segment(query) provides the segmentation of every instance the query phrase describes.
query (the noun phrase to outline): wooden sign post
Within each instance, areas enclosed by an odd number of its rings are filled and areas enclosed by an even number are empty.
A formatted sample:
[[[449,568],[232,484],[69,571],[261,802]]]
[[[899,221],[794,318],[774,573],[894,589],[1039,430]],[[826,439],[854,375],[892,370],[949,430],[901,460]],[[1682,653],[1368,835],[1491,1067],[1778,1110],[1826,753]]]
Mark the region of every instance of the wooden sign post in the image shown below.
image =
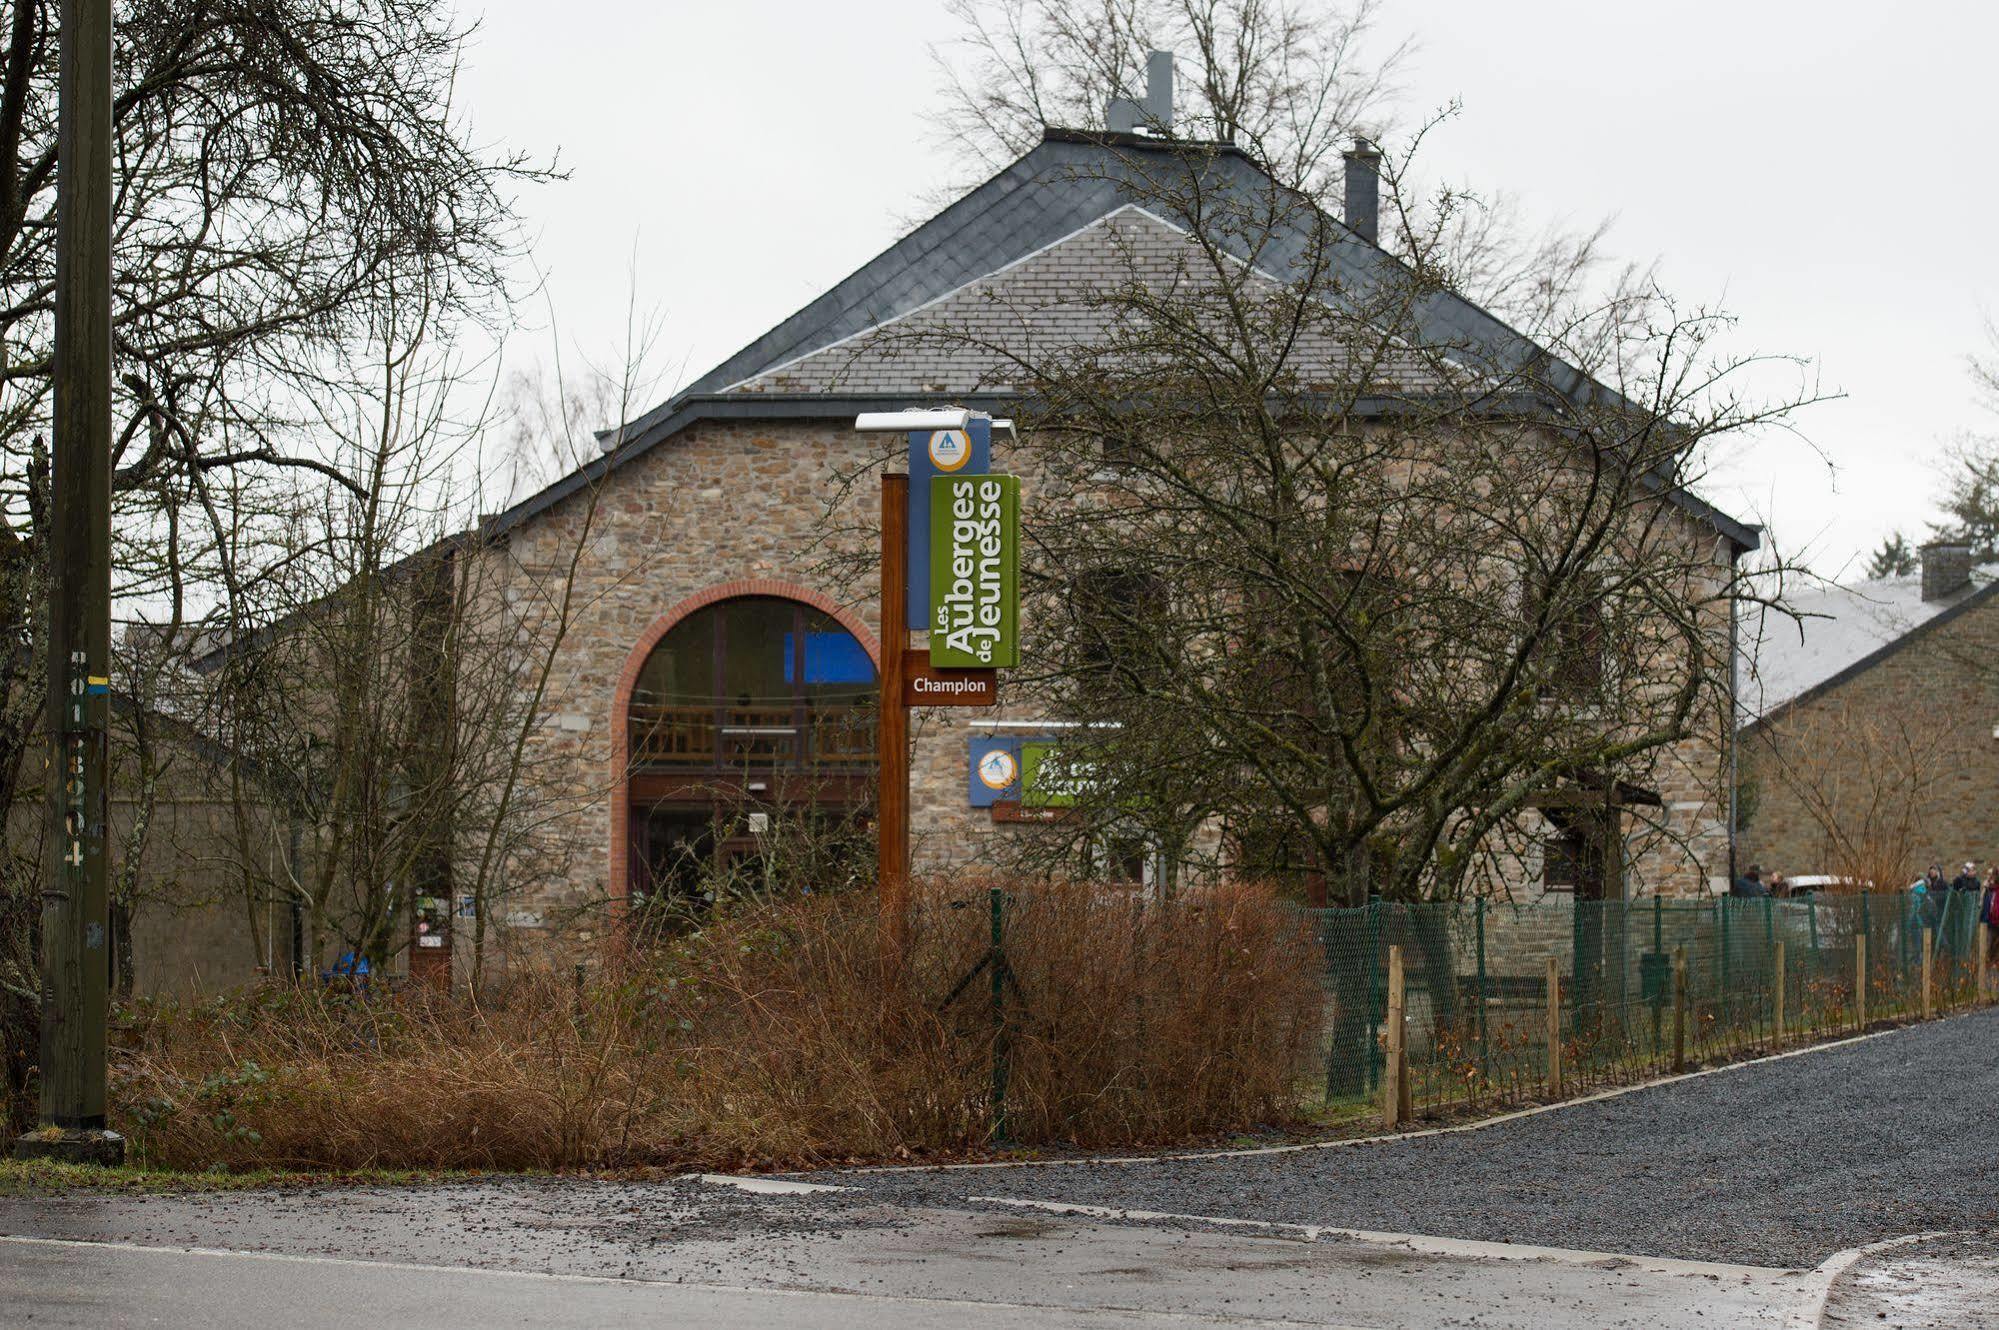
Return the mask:
[[[907,434],[910,472],[882,475],[880,526],[880,662],[877,757],[877,874],[880,941],[891,983],[899,975],[909,941],[911,706],[992,706],[998,700],[995,667],[1016,662],[1018,606],[1018,480],[989,472],[992,422],[985,414],[951,409],[861,414],[856,429]],[[911,629],[933,631],[933,650],[911,650]]]
[[[909,773],[908,712],[904,702],[904,667],[909,635],[906,616],[907,544],[909,478],[901,473],[882,475],[880,601],[882,651],[879,692],[877,821],[879,918],[882,949],[891,966],[899,970],[906,948],[908,925],[909,823]]]

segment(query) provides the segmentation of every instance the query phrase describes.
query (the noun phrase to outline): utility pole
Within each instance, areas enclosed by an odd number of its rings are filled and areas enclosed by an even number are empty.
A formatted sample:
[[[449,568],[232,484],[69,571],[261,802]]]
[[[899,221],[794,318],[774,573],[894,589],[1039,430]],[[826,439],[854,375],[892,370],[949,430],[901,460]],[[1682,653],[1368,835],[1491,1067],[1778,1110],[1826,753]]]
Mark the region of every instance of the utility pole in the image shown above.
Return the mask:
[[[41,1128],[16,1142],[16,1154],[108,1163],[123,1161],[123,1139],[106,1129],[106,1024],[109,962],[108,929],[107,775],[110,648],[110,543],[112,144],[112,0],[61,0],[53,423],[52,518],[48,539],[51,592],[47,670],[48,689],[50,862],[46,867],[42,925]]]

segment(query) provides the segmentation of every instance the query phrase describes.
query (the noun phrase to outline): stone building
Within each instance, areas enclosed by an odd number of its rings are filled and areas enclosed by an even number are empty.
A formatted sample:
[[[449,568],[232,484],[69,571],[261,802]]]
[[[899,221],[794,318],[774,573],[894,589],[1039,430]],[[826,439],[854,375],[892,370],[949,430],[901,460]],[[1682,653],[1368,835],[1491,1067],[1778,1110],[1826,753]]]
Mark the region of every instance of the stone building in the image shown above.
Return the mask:
[[[467,866],[426,852],[426,880],[387,884],[413,913],[409,968],[464,973],[473,928],[494,951],[550,939],[584,946],[620,924],[635,903],[699,891],[722,873],[753,886],[773,864],[865,842],[873,805],[876,684],[882,653],[871,566],[880,520],[880,473],[902,446],[853,429],[857,414],[952,404],[1004,418],[1037,409],[1006,371],[1011,358],[1095,344],[1109,333],[1106,289],[1181,281],[1199,239],[1147,205],[1161,177],[1197,161],[1204,185],[1256,197],[1275,188],[1249,156],[1227,145],[1050,130],[1042,143],[665,402],[602,435],[603,455],[445,544],[455,624],[496,625],[510,662],[474,676],[529,680],[537,697],[510,818],[529,831],[507,844],[503,876],[476,902]],[[1644,788],[1579,771],[1554,781],[1516,817],[1527,829],[1491,859],[1482,888],[1529,900],[1548,890],[1586,896],[1710,890],[1730,872],[1734,698],[1717,698],[1698,713],[1692,735],[1657,753]],[[911,807],[913,867],[933,874],[1005,861],[1012,839],[1040,835],[1040,811],[979,785],[978,755],[1062,734],[1068,720],[1012,692],[999,708],[916,711]],[[142,977],[141,988],[225,982],[252,969],[324,968],[332,953],[293,957],[300,923],[276,895],[233,882],[212,846],[198,886],[211,903],[199,921],[148,916],[161,962],[201,975]],[[1376,155],[1362,144],[1347,158],[1347,224],[1317,212],[1263,237],[1250,280],[1271,283],[1308,253],[1331,263],[1342,291],[1391,290],[1407,271],[1376,242]],[[1682,490],[1659,493],[1671,538],[1688,550],[1684,613],[1725,662],[1734,625],[1712,607],[1756,533]],[[1482,347],[1583,397],[1615,396],[1461,297],[1425,286],[1413,313],[1425,341]],[[1368,429],[1429,388],[1422,357],[1392,348],[1365,371],[1373,392],[1353,414]],[[1156,845],[1110,840],[1095,847],[1090,872],[1142,882],[1161,867]],[[994,458],[1038,502],[1034,459],[1000,440]],[[1339,377],[1346,348],[1305,334],[1299,359]],[[313,850],[288,823],[260,839],[296,858]],[[182,956],[184,940],[212,934],[220,965]],[[284,677],[313,678],[311,649]],[[241,937],[245,917],[261,932],[254,948]]]
[[[518,934],[570,922],[590,934],[637,892],[666,889],[687,865],[756,865],[768,816],[718,817],[718,808],[781,804],[838,819],[871,799],[873,683],[882,648],[867,583],[838,575],[839,560],[863,558],[878,521],[881,440],[854,433],[855,415],[951,402],[1006,417],[1022,406],[994,359],[909,333],[979,321],[1022,343],[1084,341],[1102,317],[1088,291],[1138,270],[1170,271],[1188,236],[1143,206],[1139,182],[1177,149],[1152,138],[1049,131],[1042,143],[661,405],[605,434],[606,454],[486,522],[488,556],[512,571],[507,603],[523,615],[548,614],[550,578],[570,587],[546,719],[534,732],[540,770],[562,771],[562,805],[545,816],[557,872],[524,871],[499,923]],[[1727,874],[1729,723],[1721,714],[1672,752],[1658,789],[1617,793],[1617,803],[1659,833],[1618,849],[1629,891],[1698,891]],[[992,713],[941,709],[916,716],[912,852],[920,872],[988,861],[991,837],[1031,833],[1013,809],[968,798],[973,743],[985,736],[1034,733],[1051,719],[1022,701]],[[1359,282],[1395,263],[1375,242],[1373,154],[1349,156],[1350,226],[1334,251]],[[1692,540],[1706,542],[1719,584],[1757,533],[1677,490],[1667,496]],[[1475,305],[1438,291],[1422,315],[1452,335],[1494,339],[1546,356]],[[1211,169],[1253,188],[1270,185],[1247,156],[1225,145],[1207,145]],[[1521,866],[1522,878],[1564,889],[1592,878],[1536,862]],[[1144,855],[1109,846],[1105,865],[1144,875]]]
[[[1793,598],[1800,618],[1745,624],[1742,682],[1740,859],[1769,873],[1834,876],[1886,890],[1904,886],[1934,861],[1954,874],[1959,863],[1999,858],[1999,603],[1999,582],[1973,564],[1969,546],[1944,540],[1922,547],[1920,572],[1801,592]]]

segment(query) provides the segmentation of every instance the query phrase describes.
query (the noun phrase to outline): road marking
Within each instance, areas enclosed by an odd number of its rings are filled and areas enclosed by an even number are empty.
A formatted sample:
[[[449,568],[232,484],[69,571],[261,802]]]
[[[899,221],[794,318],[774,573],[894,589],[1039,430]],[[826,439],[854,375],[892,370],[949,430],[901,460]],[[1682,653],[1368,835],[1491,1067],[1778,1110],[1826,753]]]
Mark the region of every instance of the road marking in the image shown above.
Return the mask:
[[[935,1164],[856,1166],[830,1171],[854,1175],[985,1170],[1032,1167],[1084,1167],[1108,1165],[1134,1165],[1267,1156],[1366,1146],[1474,1132],[1549,1113],[1558,1112],[1684,1082],[1859,1044],[1939,1023],[1918,1021],[1888,1029],[1805,1046],[1746,1060],[1612,1088],[1576,1098],[1516,1110],[1475,1121],[1390,1134],[1332,1139],[1273,1146],[1129,1156],[1071,1156],[1043,1159],[1009,1159]],[[1962,1012],[1956,1016],[1972,1016],[1978,1012]]]
[[[1299,1330],[1301,1321],[1222,1314],[1181,1313],[1112,1306],[1077,1308],[1051,1303],[1046,1304],[954,1298],[929,1295],[896,1296],[865,1293],[845,1289],[768,1285],[739,1285],[472,1266],[463,1266],[202,1247],[160,1246],[120,1241],[95,1241],[0,1234],[0,1244],[78,1249],[106,1249],[126,1252],[256,1260],[449,1275],[487,1275],[518,1279],[669,1290],[690,1290],[715,1294],[764,1295],[796,1299],[835,1297],[878,1304],[909,1304],[958,1309],[994,1309],[1057,1314],[1068,1312],[1084,1317],[1115,1318],[1165,1326],[1236,1326],[1274,1330]],[[1318,1330],[1368,1330],[1353,1325],[1324,1325]]]
[[[798,1195],[822,1193],[853,1192],[859,1188],[834,1184],[814,1183],[777,1177],[711,1174],[697,1174],[696,1180],[706,1185],[727,1187],[754,1194],[779,1195]]]
[[[1820,1330],[1831,1294],[1838,1278],[1864,1258],[1888,1250],[1932,1239],[1965,1235],[1973,1230],[1942,1230],[1905,1235],[1847,1249],[1827,1258],[1810,1272],[1812,1281],[1807,1299],[1791,1314],[1786,1330]]]
[[[1739,1276],[1747,1280],[1806,1279],[1816,1272],[1797,1268],[1758,1266],[1529,1245],[1283,1222],[1136,1210],[1030,1199],[972,1196],[968,1201],[1112,1220],[1177,1221],[1289,1234],[1306,1241],[1334,1238],[1401,1247],[1426,1254],[1470,1258],[1546,1262],[1587,1266],[1611,1265],[1664,1275]]]

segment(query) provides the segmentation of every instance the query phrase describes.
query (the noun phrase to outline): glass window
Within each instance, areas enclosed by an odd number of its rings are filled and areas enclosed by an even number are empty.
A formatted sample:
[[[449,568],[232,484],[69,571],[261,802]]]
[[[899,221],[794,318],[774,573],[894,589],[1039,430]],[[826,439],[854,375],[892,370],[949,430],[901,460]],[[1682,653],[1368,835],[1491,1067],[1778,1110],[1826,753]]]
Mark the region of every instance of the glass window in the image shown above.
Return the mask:
[[[794,627],[801,607],[789,602],[766,599],[745,599],[724,602],[719,606],[722,668],[722,700],[733,708],[744,710],[782,709],[788,712],[795,701]]]
[[[712,705],[715,694],[715,609],[711,607],[696,612],[674,627],[652,652],[641,672],[634,691],[634,702],[664,706]]]
[[[642,667],[632,698],[634,756],[642,765],[703,765],[720,759],[766,761],[789,755],[844,760],[872,752],[872,730],[855,709],[873,701],[877,688],[875,669],[864,645],[831,616],[803,604],[773,597],[747,597],[720,602],[691,614],[664,637]]]

